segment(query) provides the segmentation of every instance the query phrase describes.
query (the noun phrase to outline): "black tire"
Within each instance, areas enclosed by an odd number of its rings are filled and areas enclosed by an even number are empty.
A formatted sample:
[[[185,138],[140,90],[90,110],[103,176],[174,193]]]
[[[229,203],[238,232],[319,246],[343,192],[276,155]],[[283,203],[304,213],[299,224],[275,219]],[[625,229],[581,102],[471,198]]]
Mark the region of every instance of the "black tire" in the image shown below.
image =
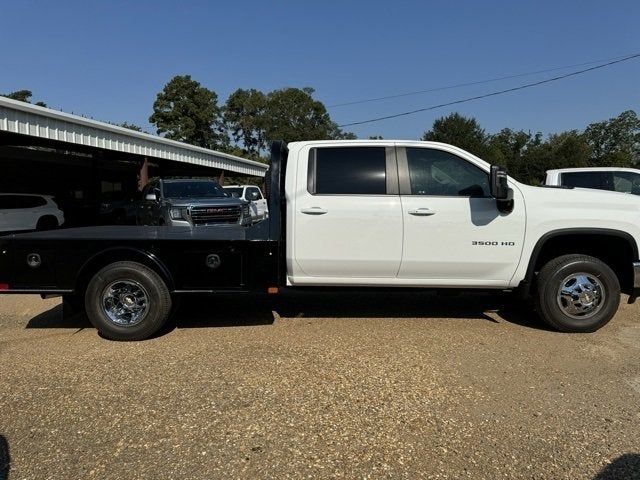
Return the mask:
[[[54,229],[58,227],[58,223],[57,219],[53,216],[44,216],[38,219],[36,226],[36,230],[41,231]]]
[[[558,257],[548,262],[541,270],[537,278],[537,289],[535,296],[537,310],[545,322],[559,331],[580,333],[585,332],[594,332],[609,322],[615,314],[618,308],[620,300],[620,286],[618,278],[611,268],[599,259],[586,255],[572,254]],[[585,273],[591,284],[596,281],[603,297],[594,311],[572,315],[560,306],[572,303],[561,298],[559,294],[562,283],[573,274]],[[572,285],[573,280],[569,280],[565,285]]]
[[[161,329],[170,315],[172,303],[171,295],[163,279],[153,270],[141,264],[129,261],[123,261],[110,264],[98,272],[91,280],[88,285],[85,297],[85,307],[89,319],[103,337],[114,340],[134,341],[146,339]],[[104,296],[108,288],[120,286],[120,282],[126,282],[128,289],[132,286],[146,299],[144,312],[136,322],[128,325],[114,321],[108,315],[106,309],[103,305]]]

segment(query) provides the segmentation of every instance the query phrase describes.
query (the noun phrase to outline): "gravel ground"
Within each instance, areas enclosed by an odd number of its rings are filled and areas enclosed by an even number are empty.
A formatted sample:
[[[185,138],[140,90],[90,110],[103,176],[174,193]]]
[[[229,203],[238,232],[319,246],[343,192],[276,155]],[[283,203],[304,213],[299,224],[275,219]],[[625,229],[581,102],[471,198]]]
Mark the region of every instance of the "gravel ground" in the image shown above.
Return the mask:
[[[336,478],[613,479],[640,478],[640,328],[637,305],[624,305],[611,323],[596,334],[575,335],[551,332],[513,300],[498,296],[466,295],[452,298],[420,293],[301,293],[270,299],[258,297],[198,299],[179,312],[174,323],[154,339],[137,343],[117,343],[102,339],[82,317],[63,318],[58,301],[29,296],[0,297],[0,480],[112,478],[123,479]]]

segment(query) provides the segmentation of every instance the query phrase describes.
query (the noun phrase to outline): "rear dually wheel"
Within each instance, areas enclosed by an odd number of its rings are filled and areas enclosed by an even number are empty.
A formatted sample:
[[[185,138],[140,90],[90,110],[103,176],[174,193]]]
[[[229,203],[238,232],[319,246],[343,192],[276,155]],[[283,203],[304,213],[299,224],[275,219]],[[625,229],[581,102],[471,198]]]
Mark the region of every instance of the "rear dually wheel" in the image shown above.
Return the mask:
[[[98,272],[90,281],[85,296],[85,305],[87,314],[91,322],[105,338],[116,340],[141,340],[149,337],[158,331],[166,322],[170,314],[172,301],[169,291],[165,283],[157,273],[144,265],[134,262],[124,261],[110,264]]]

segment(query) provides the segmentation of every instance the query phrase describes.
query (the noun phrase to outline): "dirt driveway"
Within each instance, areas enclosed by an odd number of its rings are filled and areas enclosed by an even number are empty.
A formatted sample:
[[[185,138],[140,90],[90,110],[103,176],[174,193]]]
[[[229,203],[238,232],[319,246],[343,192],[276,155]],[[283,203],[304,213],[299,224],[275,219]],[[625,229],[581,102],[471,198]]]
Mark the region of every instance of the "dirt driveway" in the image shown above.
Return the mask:
[[[609,325],[595,334],[578,335],[550,332],[516,302],[499,296],[442,297],[418,293],[290,293],[276,300],[255,297],[198,299],[186,303],[173,325],[154,339],[133,344],[104,341],[83,318],[62,318],[58,301],[29,296],[0,298],[0,479],[80,479],[89,478],[148,479],[311,478],[470,478],[611,479],[640,478],[640,305],[625,305]]]

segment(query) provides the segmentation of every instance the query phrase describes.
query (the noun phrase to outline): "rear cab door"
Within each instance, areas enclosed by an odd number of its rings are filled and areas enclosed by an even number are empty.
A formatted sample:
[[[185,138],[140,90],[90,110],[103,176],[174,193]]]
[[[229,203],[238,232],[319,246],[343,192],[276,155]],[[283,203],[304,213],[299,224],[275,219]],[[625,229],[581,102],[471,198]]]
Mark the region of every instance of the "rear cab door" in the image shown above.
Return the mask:
[[[292,284],[318,284],[331,285],[383,284],[396,277],[401,262],[403,233],[402,209],[398,192],[397,168],[394,143],[327,143],[310,144],[299,149],[296,161],[295,183],[288,193],[289,202],[287,249],[289,280]]]

